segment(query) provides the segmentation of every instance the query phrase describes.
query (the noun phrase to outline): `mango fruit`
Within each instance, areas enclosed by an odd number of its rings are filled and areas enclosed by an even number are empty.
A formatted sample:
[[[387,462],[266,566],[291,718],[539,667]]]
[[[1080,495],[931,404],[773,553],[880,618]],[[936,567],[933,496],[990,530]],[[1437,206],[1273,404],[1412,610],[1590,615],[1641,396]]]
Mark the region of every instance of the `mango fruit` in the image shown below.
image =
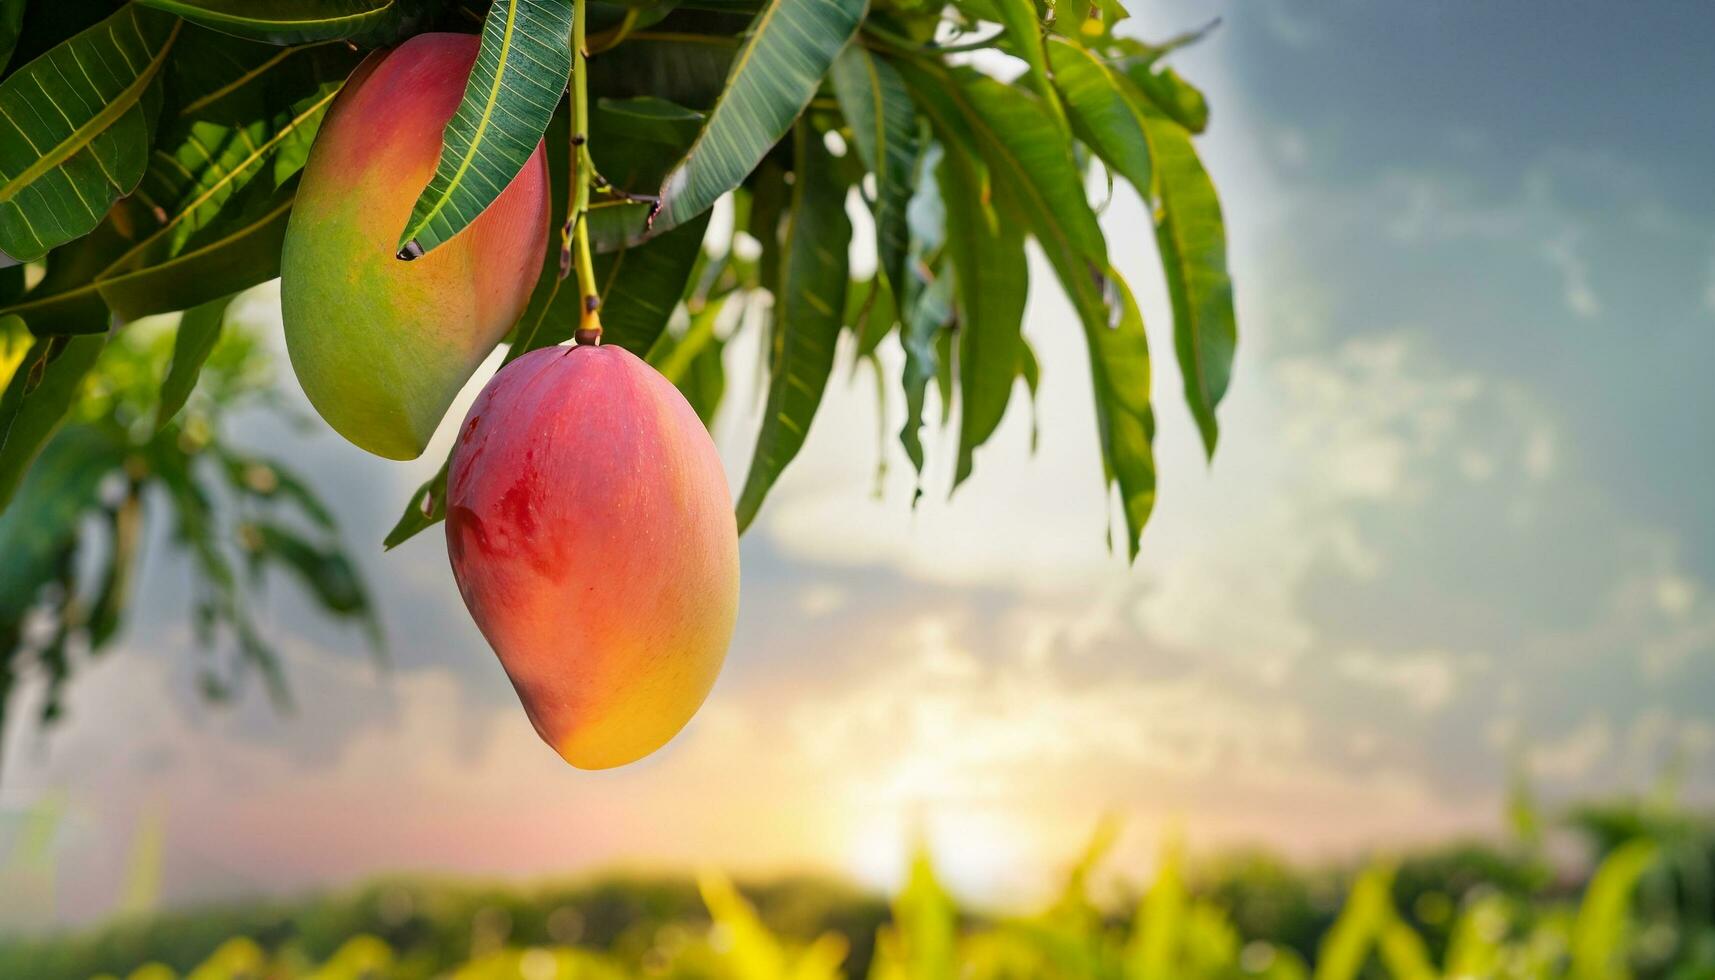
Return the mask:
[[[539,348],[503,368],[479,394],[459,431],[449,467],[446,531],[449,557],[462,596],[478,627],[497,654],[538,734],[569,763],[583,769],[609,768],[637,760],[665,744],[689,721],[712,687],[731,641],[740,593],[736,521],[722,463],[699,417],[674,385],[640,359],[618,346],[584,346]]]
[[[432,33],[416,35],[390,51],[373,55],[357,68],[327,111],[301,176],[281,256],[281,299],[287,349],[294,371],[311,404],[333,429],[362,449],[393,460],[419,457],[458,392],[522,313],[541,268],[548,232],[548,173],[542,145],[492,204],[453,239],[409,262],[398,257],[398,238],[437,165],[444,128],[460,102],[480,41],[474,35]]]

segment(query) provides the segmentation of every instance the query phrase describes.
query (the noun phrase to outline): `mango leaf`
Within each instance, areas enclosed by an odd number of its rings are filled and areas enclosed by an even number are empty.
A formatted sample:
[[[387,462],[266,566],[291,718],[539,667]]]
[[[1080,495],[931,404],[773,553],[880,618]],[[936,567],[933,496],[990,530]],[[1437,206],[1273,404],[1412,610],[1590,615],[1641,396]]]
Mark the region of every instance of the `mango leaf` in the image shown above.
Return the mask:
[[[675,16],[648,31],[635,32],[618,47],[589,58],[590,98],[615,98],[656,97],[699,110],[710,110],[718,101],[739,49],[736,39],[729,34],[701,33],[681,28]]]
[[[602,298],[603,343],[613,343],[643,357],[661,334],[685,290],[702,245],[710,215],[705,214],[664,235],[628,249],[598,256],[595,265]]]
[[[1141,113],[1154,167],[1156,237],[1173,310],[1175,349],[1185,386],[1185,397],[1196,421],[1207,454],[1212,458],[1219,433],[1215,412],[1229,385],[1237,338],[1232,282],[1227,267],[1225,227],[1214,185],[1197,156],[1188,133],[1177,123],[1147,108]]]
[[[31,331],[38,336],[101,333],[109,328],[112,317],[93,280],[116,256],[131,246],[132,242],[121,228],[141,219],[128,200],[122,200],[115,207],[109,217],[90,234],[53,250],[46,258],[46,270],[41,280],[22,296],[0,309],[0,315],[17,315],[28,323]]]
[[[699,136],[662,184],[660,212],[654,226],[663,232],[709,209],[719,197],[738,186],[785,133],[814,94],[837,54],[855,33],[867,10],[867,0],[770,0],[757,17],[733,64],[721,96]]]
[[[1151,200],[1154,192],[1149,147],[1142,120],[1117,78],[1096,56],[1083,47],[1056,37],[1048,41],[1048,52],[1055,79],[1069,113],[1074,133],[1102,159],[1107,166],[1131,183],[1146,201]]]
[[[682,336],[663,332],[648,353],[648,362],[679,388],[707,428],[711,424],[725,391],[725,377],[722,356],[725,341],[714,333],[720,316],[731,293],[713,297],[693,314]]]
[[[900,433],[901,443],[920,477],[925,460],[920,431],[928,382],[938,375],[937,338],[953,320],[954,280],[951,274],[944,271],[923,290],[904,325],[902,335],[905,363],[901,377],[906,403],[906,418]]]
[[[383,544],[384,550],[390,550],[424,530],[435,525],[445,519],[445,500],[449,461],[442,464],[436,474],[422,484],[412,496],[404,513],[385,538]]]
[[[0,512],[5,509],[33,461],[61,425],[86,375],[93,367],[107,341],[105,333],[68,338],[41,338],[32,346],[14,372],[0,399]]]
[[[182,25],[173,17],[130,5],[18,69],[0,84],[0,250],[21,261],[39,258],[53,247],[88,233],[99,223],[115,200],[135,188],[146,166],[153,120],[161,102],[155,79]]]
[[[1147,341],[1142,317],[1130,289],[1115,269],[1109,268],[1106,281],[1114,296],[1117,318],[1110,327],[1093,327],[1086,322],[1085,336],[1089,349],[1099,434],[1110,482],[1117,484],[1127,528],[1128,559],[1135,561],[1142,532],[1152,512],[1156,494],[1156,472],[1152,449],[1155,425],[1150,396],[1151,374]]]
[[[226,296],[184,311],[176,330],[172,357],[162,386],[155,424],[157,431],[167,424],[184,405],[195,386],[203,365],[219,339],[226,311],[233,297]]]
[[[1061,124],[1065,124],[1064,114],[1058,102],[1058,94],[1050,80],[1047,55],[1044,45],[1044,28],[1038,16],[1035,0],[991,0],[993,12],[1006,31],[1011,50],[1025,62],[1030,83],[1043,99],[1044,104]]]
[[[1022,320],[1029,281],[1022,228],[998,221],[992,209],[978,195],[978,186],[972,181],[967,149],[948,144],[937,176],[946,213],[947,254],[952,263],[958,300],[958,374],[962,409],[954,490],[971,474],[973,451],[991,435],[1002,420],[1017,374]]]
[[[792,190],[775,318],[773,364],[763,422],[750,469],[736,508],[740,532],[751,524],[771,486],[802,446],[831,374],[848,280],[848,249],[852,229],[844,208],[846,188],[834,179],[834,167],[818,133],[801,124],[795,131],[796,178]]]
[[[26,0],[0,0],[0,73],[4,72],[11,59],[21,32],[22,23]]]
[[[879,266],[896,294],[902,290],[910,238],[906,213],[911,198],[921,143],[916,109],[900,76],[891,64],[876,57],[863,44],[849,44],[833,62],[831,77],[837,102],[851,128],[859,158],[875,178],[874,214]]]
[[[1134,558],[1155,497],[1155,470],[1152,451],[1154,424],[1149,399],[1148,353],[1140,315],[1126,286],[1108,266],[1104,241],[1084,193],[1080,173],[1049,112],[1034,97],[971,71],[909,62],[900,66],[916,97],[946,141],[961,140],[983,152],[993,179],[1000,220],[1022,223],[1038,240],[1079,316],[1090,349],[1093,385],[1106,479],[1118,484],[1127,526],[1128,555]]]
[[[294,573],[300,584],[318,603],[325,612],[336,617],[356,619],[364,626],[372,648],[379,652],[383,643],[381,628],[361,578],[350,560],[336,547],[321,547],[275,522],[259,521],[242,526],[240,534],[254,544],[249,556],[253,576],[269,562],[283,566]]]
[[[248,288],[278,275],[280,252],[300,172],[316,131],[344,81],[350,60],[329,46],[305,46],[275,55],[276,70],[222,83],[225,71],[181,82],[180,88],[211,87],[208,94],[192,97],[182,110],[198,117],[163,120],[163,135],[173,141],[157,148],[135,197],[147,207],[151,228],[99,273],[94,284],[117,315],[128,318],[181,309]],[[232,125],[202,117],[203,113],[242,120]]]
[[[379,43],[400,35],[419,19],[410,15],[413,4],[405,0],[137,0],[140,4],[178,15],[188,21],[228,35],[275,44],[288,44],[334,39],[349,39]]]
[[[661,98],[642,96],[628,99],[600,99],[592,109],[590,123],[591,155],[597,172],[608,182],[615,193],[656,188],[666,173],[695,139],[707,115]],[[616,193],[594,195],[588,219],[593,249],[604,252],[635,245],[643,240],[651,208],[648,202]]]
[[[402,259],[425,254],[453,237],[486,209],[512,181],[534,152],[566,87],[571,67],[572,6],[570,0],[495,0],[485,20],[479,52],[460,104],[446,128],[436,172],[416,202],[398,242]]]
[[[1170,68],[1156,70],[1155,63],[1172,48],[1198,41],[1216,25],[1212,23],[1201,29],[1181,36],[1163,46],[1153,46],[1131,39],[1122,39],[1113,44],[1121,56],[1110,63],[1115,70],[1129,79],[1148,102],[1161,112],[1194,134],[1205,132],[1209,119],[1209,106],[1202,92]]]

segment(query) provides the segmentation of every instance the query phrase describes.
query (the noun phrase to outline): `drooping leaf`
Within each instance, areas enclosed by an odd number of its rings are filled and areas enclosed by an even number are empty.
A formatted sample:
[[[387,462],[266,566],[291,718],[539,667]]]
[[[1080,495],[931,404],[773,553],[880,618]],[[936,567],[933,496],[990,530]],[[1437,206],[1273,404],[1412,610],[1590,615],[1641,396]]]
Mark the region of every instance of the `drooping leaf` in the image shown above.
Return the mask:
[[[25,320],[37,336],[106,332],[113,319],[94,282],[95,277],[133,243],[125,229],[143,220],[128,198],[117,204],[108,218],[90,234],[53,250],[46,258],[46,270],[41,280],[23,295],[0,310],[0,315],[13,314]]]
[[[1051,116],[1033,97],[967,69],[950,70],[913,62],[900,64],[916,98],[939,130],[980,150],[988,163],[1001,220],[1021,222],[1038,241],[1079,316],[1091,354],[1092,377],[1106,478],[1118,484],[1127,526],[1128,553],[1135,558],[1142,531],[1153,506],[1155,487],[1147,348],[1140,315],[1127,287],[1108,266],[1105,243],[1083,190],[1081,176]]]
[[[1156,492],[1156,473],[1153,455],[1155,424],[1150,395],[1151,377],[1147,340],[1141,314],[1126,282],[1111,268],[1105,278],[1114,294],[1116,319],[1111,326],[1086,326],[1085,333],[1089,349],[1099,433],[1109,480],[1118,486],[1126,526],[1128,558],[1136,559],[1141,535],[1153,508]]]
[[[379,650],[382,640],[380,626],[361,578],[350,561],[338,548],[317,545],[282,525],[269,521],[258,521],[245,526],[254,544],[250,554],[253,570],[270,563],[283,566],[293,572],[305,591],[316,599],[322,609],[332,616],[355,619],[364,625],[374,647]]]
[[[436,474],[422,484],[412,496],[404,512],[384,540],[384,550],[390,550],[424,530],[435,525],[445,519],[445,501],[449,462],[443,464]]]
[[[426,9],[428,5],[407,0],[137,0],[140,4],[172,13],[198,25],[236,37],[282,45],[334,39],[346,39],[379,44],[400,35],[422,19],[412,13]]]
[[[37,603],[42,587],[57,579],[65,556],[76,549],[81,519],[99,504],[99,488],[103,478],[119,465],[123,449],[108,435],[90,426],[73,426],[51,439],[15,491],[14,507],[0,506],[0,552],[7,556],[0,563],[0,673],[29,609]]]
[[[946,214],[947,254],[953,266],[958,303],[958,369],[961,412],[954,490],[971,474],[973,451],[993,434],[1003,417],[1017,374],[1022,321],[1029,284],[1022,227],[999,220],[972,183],[966,148],[948,144],[938,177]]]
[[[656,228],[665,231],[709,209],[719,197],[738,186],[789,127],[810,100],[839,51],[855,33],[867,9],[867,0],[770,0],[757,16],[745,43],[735,59],[721,95],[700,135],[663,182]]]
[[[860,44],[849,44],[835,60],[831,74],[835,95],[852,132],[858,155],[875,180],[874,213],[879,266],[897,295],[904,281],[909,238],[906,213],[911,198],[921,145],[917,111],[896,69]]]
[[[1175,349],[1185,384],[1185,396],[1197,423],[1207,455],[1213,457],[1219,433],[1215,412],[1229,385],[1237,337],[1232,281],[1227,266],[1224,220],[1214,186],[1197,156],[1188,134],[1177,122],[1146,110],[1143,114],[1144,131],[1149,140],[1157,191],[1155,206],[1156,237],[1173,310]]]
[[[0,250],[20,260],[38,259],[53,247],[86,234],[98,224],[116,199],[135,188],[146,166],[152,126],[160,100],[156,77],[179,31],[180,21],[164,14],[130,5],[20,68],[0,83]]]
[[[200,375],[202,367],[219,339],[226,312],[232,297],[226,296],[186,310],[181,318],[175,335],[173,352],[167,374],[162,384],[155,425],[158,430],[174,417],[190,396]]]
[[[1152,171],[1148,141],[1144,133],[1142,120],[1112,71],[1087,49],[1060,38],[1051,38],[1047,44],[1055,81],[1061,90],[1075,134],[1114,171],[1126,179],[1147,202],[1153,195]]]
[[[750,525],[772,485],[803,444],[831,373],[848,280],[848,253],[851,225],[844,209],[845,188],[834,179],[833,163],[818,134],[803,124],[794,133],[796,163],[775,312],[775,350],[763,422],[747,478],[736,507],[740,532]]]
[[[906,404],[905,421],[900,433],[901,442],[916,472],[921,475],[925,460],[921,437],[922,417],[928,383],[938,375],[937,341],[952,319],[954,296],[954,276],[945,272],[935,278],[923,292],[903,325],[902,344],[905,354],[905,364],[901,375]]]
[[[572,5],[568,0],[495,0],[485,20],[480,49],[459,106],[446,128],[436,172],[416,202],[399,240],[402,256],[429,252],[461,231],[493,202],[523,168],[543,136],[569,78]]]
[[[1052,258],[1060,256],[1055,266],[1069,293],[1076,288],[1069,278],[1091,285],[1107,263],[1105,241],[1084,192],[1083,181],[1068,144],[1043,101],[1028,93],[1008,86],[968,68],[951,68],[918,60],[904,60],[897,63],[919,105],[943,137],[943,141],[968,146],[981,155],[996,186],[1005,184],[1022,206],[1030,228]]]
[[[106,343],[105,333],[67,338],[41,338],[30,348],[0,395],[0,512],[6,508],[28,468],[63,422],[87,373],[92,369]]]

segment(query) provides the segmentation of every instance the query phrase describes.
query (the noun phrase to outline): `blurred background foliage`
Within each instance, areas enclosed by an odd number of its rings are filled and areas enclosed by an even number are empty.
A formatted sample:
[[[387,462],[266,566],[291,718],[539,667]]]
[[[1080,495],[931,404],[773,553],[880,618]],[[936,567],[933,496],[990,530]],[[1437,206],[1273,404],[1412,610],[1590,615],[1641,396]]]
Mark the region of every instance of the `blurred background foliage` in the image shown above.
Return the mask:
[[[1258,852],[1189,861],[1175,836],[1163,844],[1152,884],[1140,894],[1110,883],[1101,862],[1118,828],[1105,821],[1049,906],[1026,916],[960,907],[936,877],[932,856],[920,851],[891,905],[833,880],[803,876],[737,888],[713,871],[697,878],[621,875],[524,887],[421,878],[383,879],[346,892],[294,901],[236,903],[157,914],[136,911],[97,931],[0,941],[0,976],[167,978],[586,978],[679,977],[784,980],[851,977],[891,980],[1060,977],[1123,980],[1431,980],[1460,977],[1529,980],[1690,980],[1715,976],[1715,926],[1708,887],[1715,870],[1715,823],[1682,810],[1666,795],[1573,808],[1553,821],[1546,835],[1525,826],[1506,843],[1460,842],[1357,867],[1303,868]],[[27,883],[29,834],[22,836],[0,879],[12,891]],[[1514,810],[1540,831],[1534,805],[1521,798]],[[139,851],[159,845],[142,833]]]
[[[283,577],[304,591],[327,616],[360,622],[378,654],[382,637],[364,585],[343,546],[332,514],[309,486],[278,461],[239,448],[225,439],[222,422],[234,412],[256,405],[287,412],[271,385],[273,360],[254,334],[225,324],[226,302],[187,312],[174,330],[171,317],[139,321],[101,348],[92,371],[67,394],[69,415],[17,486],[14,503],[0,517],[0,731],[11,688],[26,671],[48,679],[41,721],[51,723],[61,711],[61,695],[76,666],[103,652],[121,633],[129,607],[128,595],[156,521],[168,530],[154,538],[185,557],[193,585],[190,623],[202,659],[198,671],[200,692],[217,701],[231,696],[250,674],[259,676],[277,705],[290,703],[276,648],[256,623],[252,608],[272,577]],[[16,367],[32,344],[17,323],[0,320],[0,356]],[[200,383],[188,362],[201,364]]]

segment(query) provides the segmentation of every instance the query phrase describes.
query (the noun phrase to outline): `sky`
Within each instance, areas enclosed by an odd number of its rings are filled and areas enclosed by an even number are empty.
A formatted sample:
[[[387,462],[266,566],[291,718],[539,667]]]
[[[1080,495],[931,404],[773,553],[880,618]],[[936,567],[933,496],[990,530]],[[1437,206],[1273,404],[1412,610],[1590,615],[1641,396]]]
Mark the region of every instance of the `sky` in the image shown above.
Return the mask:
[[[160,828],[163,901],[303,891],[401,868],[531,878],[617,867],[828,870],[885,889],[920,835],[957,891],[988,905],[1037,899],[1107,813],[1120,817],[1119,873],[1145,877],[1157,842],[1175,827],[1202,850],[1257,842],[1309,860],[1498,829],[1515,764],[1552,800],[1648,789],[1676,758],[1695,802],[1715,797],[1715,527],[1707,503],[1715,469],[1715,246],[1715,142],[1690,107],[1715,84],[1706,48],[1715,8],[1677,0],[1621,6],[1591,2],[1154,0],[1136,5],[1139,35],[1158,38],[1222,17],[1220,28],[1173,63],[1209,93],[1214,121],[1198,146],[1220,189],[1231,241],[1242,340],[1215,461],[1204,463],[1170,355],[1170,322],[1144,208],[1123,189],[1103,217],[1116,265],[1138,292],[1154,346],[1160,497],[1135,567],[1111,555],[1082,340],[1045,263],[1035,260],[1026,330],[1044,366],[1035,420],[1021,391],[967,484],[948,500],[955,439],[932,430],[925,499],[913,510],[911,469],[890,437],[880,497],[874,378],[840,369],[801,453],[744,539],[741,619],[723,676],[695,721],[668,747],[640,764],[600,774],[571,770],[539,741],[456,595],[440,534],[425,533],[394,552],[357,548],[381,604],[393,665],[377,669],[357,633],[318,622],[288,588],[275,590],[264,617],[285,654],[297,709],[282,717],[256,689],[224,709],[197,702],[183,567],[165,547],[151,547],[134,622],[118,651],[81,670],[54,731],[9,731],[0,790],[0,839],[46,805],[60,812],[51,901],[7,914],[72,923],[110,914],[123,893],[140,826]],[[237,430],[311,476],[353,542],[379,541],[447,443],[402,466],[259,416]],[[741,480],[758,420],[756,398],[738,395],[714,425],[730,481]],[[277,290],[247,295],[239,315],[277,333]],[[735,377],[758,361],[744,340],[727,354]],[[897,432],[903,400],[889,389],[883,425]]]

